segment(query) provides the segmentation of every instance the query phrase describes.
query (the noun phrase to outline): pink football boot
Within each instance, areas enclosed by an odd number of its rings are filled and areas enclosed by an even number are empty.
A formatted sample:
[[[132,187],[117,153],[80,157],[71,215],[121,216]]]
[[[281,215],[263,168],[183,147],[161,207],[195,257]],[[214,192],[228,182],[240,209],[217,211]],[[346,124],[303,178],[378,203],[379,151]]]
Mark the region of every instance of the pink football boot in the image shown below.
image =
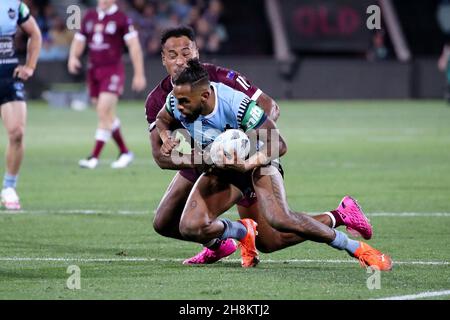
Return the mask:
[[[207,264],[211,264],[217,262],[217,261],[234,253],[237,249],[237,245],[233,239],[228,239],[221,242],[220,246],[215,251],[205,247],[201,252],[194,256],[190,258],[183,261],[183,265]]]
[[[345,225],[348,232],[354,236],[361,236],[368,241],[372,236],[372,226],[359,205],[356,200],[349,196],[345,196],[341,202],[336,210],[343,221]]]

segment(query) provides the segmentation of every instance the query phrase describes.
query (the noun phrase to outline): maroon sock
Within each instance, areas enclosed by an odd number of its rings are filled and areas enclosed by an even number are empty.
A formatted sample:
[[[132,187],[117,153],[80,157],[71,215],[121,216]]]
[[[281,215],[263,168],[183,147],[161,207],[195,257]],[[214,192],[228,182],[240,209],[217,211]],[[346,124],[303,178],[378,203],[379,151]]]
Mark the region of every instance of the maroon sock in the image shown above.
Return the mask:
[[[125,144],[119,127],[112,131],[112,137],[116,143],[119,149],[121,154],[124,153],[128,153],[129,151]]]
[[[100,140],[96,140],[96,142],[94,148],[92,152],[91,157],[98,158],[99,158],[101,151],[102,151],[105,144],[105,142]]]
[[[344,222],[339,214],[337,210],[333,210],[329,212],[334,216],[334,217],[336,221],[336,223],[335,227],[337,227],[345,224],[344,223]]]

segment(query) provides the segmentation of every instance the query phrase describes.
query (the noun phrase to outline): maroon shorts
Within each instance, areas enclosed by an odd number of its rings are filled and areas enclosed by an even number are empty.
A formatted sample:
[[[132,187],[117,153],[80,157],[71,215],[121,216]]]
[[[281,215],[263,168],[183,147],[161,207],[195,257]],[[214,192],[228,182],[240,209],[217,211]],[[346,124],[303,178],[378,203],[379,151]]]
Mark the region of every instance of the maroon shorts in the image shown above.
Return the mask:
[[[123,64],[118,64],[116,65],[110,65],[95,67],[96,66],[91,67],[88,71],[88,78],[87,76],[89,90],[89,94],[91,98],[97,98],[101,92],[107,92],[115,94],[118,96],[122,95],[124,88],[125,77],[125,73]]]
[[[252,171],[245,173],[241,173],[234,171],[215,170],[211,173],[218,176],[225,181],[226,181],[240,189],[244,196],[244,197],[236,204],[247,208],[253,205],[257,200],[252,181]],[[179,171],[181,176],[182,176],[193,183],[195,183],[202,173],[201,171],[194,169],[184,169]]]

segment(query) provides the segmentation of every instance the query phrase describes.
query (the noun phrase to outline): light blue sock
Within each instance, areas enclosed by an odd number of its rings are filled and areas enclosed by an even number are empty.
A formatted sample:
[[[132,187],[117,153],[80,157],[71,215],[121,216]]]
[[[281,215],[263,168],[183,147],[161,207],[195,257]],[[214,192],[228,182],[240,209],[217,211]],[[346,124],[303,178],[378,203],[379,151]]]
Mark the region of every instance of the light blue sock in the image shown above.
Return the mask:
[[[336,236],[335,238],[329,245],[339,250],[346,250],[350,255],[354,256],[354,253],[360,245],[358,241],[350,239],[348,237],[346,234],[340,231],[334,229]]]
[[[13,188],[15,189],[17,184],[18,176],[19,175],[11,175],[7,173],[5,173],[3,181],[3,188]]]
[[[225,227],[224,232],[220,238],[221,240],[225,240],[226,239],[231,238],[239,240],[243,239],[246,235],[247,234],[247,230],[245,226],[241,223],[237,221],[231,221],[228,219],[219,219],[224,225]]]

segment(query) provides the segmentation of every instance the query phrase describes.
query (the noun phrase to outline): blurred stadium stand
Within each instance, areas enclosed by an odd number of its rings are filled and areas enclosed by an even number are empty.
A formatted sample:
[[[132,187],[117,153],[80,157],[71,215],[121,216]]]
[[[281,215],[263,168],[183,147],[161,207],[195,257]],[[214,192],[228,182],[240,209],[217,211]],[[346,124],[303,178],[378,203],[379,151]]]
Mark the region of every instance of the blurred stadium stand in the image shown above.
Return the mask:
[[[278,99],[381,99],[442,98],[444,89],[444,75],[437,70],[436,62],[446,39],[438,24],[437,11],[440,0],[248,0],[244,1],[222,0],[183,0],[161,1],[139,0],[120,0],[119,4],[133,19],[140,33],[141,41],[146,54],[146,67],[149,91],[166,75],[159,58],[159,34],[164,28],[182,23],[189,24],[197,31],[202,60],[215,63],[241,72],[269,94]],[[23,0],[31,6],[33,14],[37,19],[46,39],[45,47],[34,79],[28,83],[27,90],[31,99],[40,99],[44,91],[66,88],[79,88],[85,76],[73,77],[66,70],[66,56],[72,33],[61,27],[61,22],[67,18],[66,6],[77,3],[83,8],[95,5],[96,0]],[[371,31],[366,28],[367,7],[373,4],[381,5],[382,30]],[[128,86],[124,94],[124,99],[143,99],[147,94],[134,94]],[[18,35],[19,51],[26,52],[22,35]],[[126,56],[128,80],[131,75],[131,64]],[[387,22],[388,8],[393,8],[393,19]],[[402,59],[399,48],[403,48],[410,55]]]

